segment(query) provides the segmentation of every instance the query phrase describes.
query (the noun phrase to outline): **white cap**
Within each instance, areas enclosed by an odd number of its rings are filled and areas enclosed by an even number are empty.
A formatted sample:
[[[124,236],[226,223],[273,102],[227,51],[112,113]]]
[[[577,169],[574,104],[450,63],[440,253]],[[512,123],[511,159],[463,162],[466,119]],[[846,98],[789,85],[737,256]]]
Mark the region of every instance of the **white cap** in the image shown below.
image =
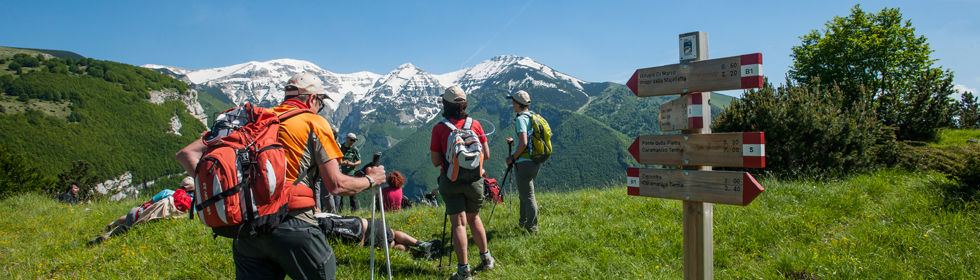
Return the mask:
[[[305,90],[310,94],[321,95],[326,95],[326,91],[323,89],[322,82],[319,78],[312,74],[305,72],[296,74],[287,81],[286,88],[293,87]],[[287,95],[289,95],[287,91]]]
[[[522,90],[520,90],[512,94],[507,96],[507,99],[511,99],[522,105],[529,105],[530,101],[531,101],[529,95],[526,91]]]
[[[346,137],[351,140],[355,140],[355,141],[357,140],[357,136],[353,133],[348,133]]]
[[[466,93],[459,85],[454,85],[447,88],[444,92],[442,96],[443,100],[452,103],[459,103],[466,102]]]

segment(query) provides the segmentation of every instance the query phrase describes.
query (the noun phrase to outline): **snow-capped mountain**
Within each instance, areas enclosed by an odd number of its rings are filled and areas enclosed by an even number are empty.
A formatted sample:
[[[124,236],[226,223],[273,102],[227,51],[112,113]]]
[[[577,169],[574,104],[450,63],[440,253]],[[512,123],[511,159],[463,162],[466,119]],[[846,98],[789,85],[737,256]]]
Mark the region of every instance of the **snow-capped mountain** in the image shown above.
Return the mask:
[[[492,57],[472,67],[438,75],[431,74],[410,63],[406,63],[383,75],[367,72],[339,74],[325,70],[310,62],[292,59],[281,59],[262,62],[250,62],[223,67],[197,70],[158,65],[143,65],[148,68],[172,75],[194,86],[218,88],[237,106],[247,102],[271,107],[282,101],[284,94],[282,86],[289,77],[300,72],[310,72],[321,78],[332,101],[327,101],[326,116],[333,124],[339,124],[341,131],[352,131],[363,132],[366,124],[381,122],[393,124],[401,128],[415,128],[436,117],[440,110],[439,96],[444,88],[457,84],[472,94],[481,94],[491,88],[509,92],[518,89],[536,89],[535,97],[566,103],[558,107],[582,106],[589,98],[583,87],[587,82],[559,72],[530,58],[510,55]],[[398,139],[374,139],[379,146],[390,146]]]
[[[348,96],[363,96],[374,84],[380,75],[368,72],[360,72],[348,74],[338,74],[327,71],[314,64],[306,61],[291,59],[278,59],[264,62],[253,61],[224,67],[195,70],[190,70],[177,67],[154,65],[143,65],[143,67],[152,69],[172,75],[192,85],[218,87],[234,104],[239,105],[247,102],[267,106],[272,106],[279,103],[284,97],[283,85],[294,74],[302,72],[310,72],[317,76],[324,81],[324,87],[331,100],[326,100],[327,109],[328,113],[335,112],[341,100]]]
[[[472,67],[436,76],[442,84],[457,84],[469,91],[473,91],[485,86],[506,84],[509,88],[518,88],[545,87],[556,88],[558,83],[567,83],[576,89],[583,90],[582,84],[587,82],[559,72],[530,58],[510,55],[503,55],[491,58]],[[536,72],[547,78],[538,80],[529,76],[521,77],[517,79],[501,79],[503,75],[516,70],[525,70],[531,72]]]

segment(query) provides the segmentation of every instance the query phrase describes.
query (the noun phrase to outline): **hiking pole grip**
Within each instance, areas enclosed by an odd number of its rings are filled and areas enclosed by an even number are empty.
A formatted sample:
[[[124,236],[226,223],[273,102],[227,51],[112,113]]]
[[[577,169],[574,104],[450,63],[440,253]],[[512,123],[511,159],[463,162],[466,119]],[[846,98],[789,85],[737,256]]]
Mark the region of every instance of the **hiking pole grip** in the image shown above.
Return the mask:
[[[363,167],[359,170],[355,172],[354,176],[361,177],[367,176],[366,175],[366,169],[369,167],[373,167],[379,165],[379,161],[382,153],[380,152],[376,152],[373,156],[372,161]]]

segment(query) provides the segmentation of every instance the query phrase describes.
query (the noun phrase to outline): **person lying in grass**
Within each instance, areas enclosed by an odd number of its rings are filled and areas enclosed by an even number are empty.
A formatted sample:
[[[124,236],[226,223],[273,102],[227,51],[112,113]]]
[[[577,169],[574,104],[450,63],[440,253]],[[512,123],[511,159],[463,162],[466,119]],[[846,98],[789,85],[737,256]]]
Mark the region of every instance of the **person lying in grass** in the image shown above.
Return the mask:
[[[432,259],[436,253],[440,251],[441,242],[437,240],[422,242],[404,232],[393,230],[389,227],[383,227],[381,220],[360,218],[356,216],[342,216],[330,213],[318,213],[316,216],[320,227],[328,238],[338,239],[344,242],[351,243],[356,243],[360,246],[370,246],[370,240],[366,238],[371,232],[372,227],[377,228],[374,238],[374,242],[375,246],[382,246],[383,242],[387,242],[391,248],[404,251],[410,251],[415,258]]]
[[[190,177],[185,177],[182,181],[180,186],[176,191],[167,189],[161,191],[153,197],[150,201],[134,207],[125,215],[121,216],[112,222],[103,229],[104,233],[89,241],[87,245],[92,245],[100,243],[111,237],[124,233],[133,226],[153,220],[165,218],[178,217],[183,216],[190,207],[192,202],[192,194],[195,190],[194,179]]]

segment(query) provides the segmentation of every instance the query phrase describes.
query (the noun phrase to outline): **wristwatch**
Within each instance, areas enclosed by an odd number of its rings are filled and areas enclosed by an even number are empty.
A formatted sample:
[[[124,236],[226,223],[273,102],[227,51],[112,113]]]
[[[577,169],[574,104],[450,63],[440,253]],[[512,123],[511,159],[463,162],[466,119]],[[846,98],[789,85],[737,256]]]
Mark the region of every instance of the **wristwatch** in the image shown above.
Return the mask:
[[[374,179],[369,176],[365,176],[369,182],[369,188],[374,186],[375,182]]]

